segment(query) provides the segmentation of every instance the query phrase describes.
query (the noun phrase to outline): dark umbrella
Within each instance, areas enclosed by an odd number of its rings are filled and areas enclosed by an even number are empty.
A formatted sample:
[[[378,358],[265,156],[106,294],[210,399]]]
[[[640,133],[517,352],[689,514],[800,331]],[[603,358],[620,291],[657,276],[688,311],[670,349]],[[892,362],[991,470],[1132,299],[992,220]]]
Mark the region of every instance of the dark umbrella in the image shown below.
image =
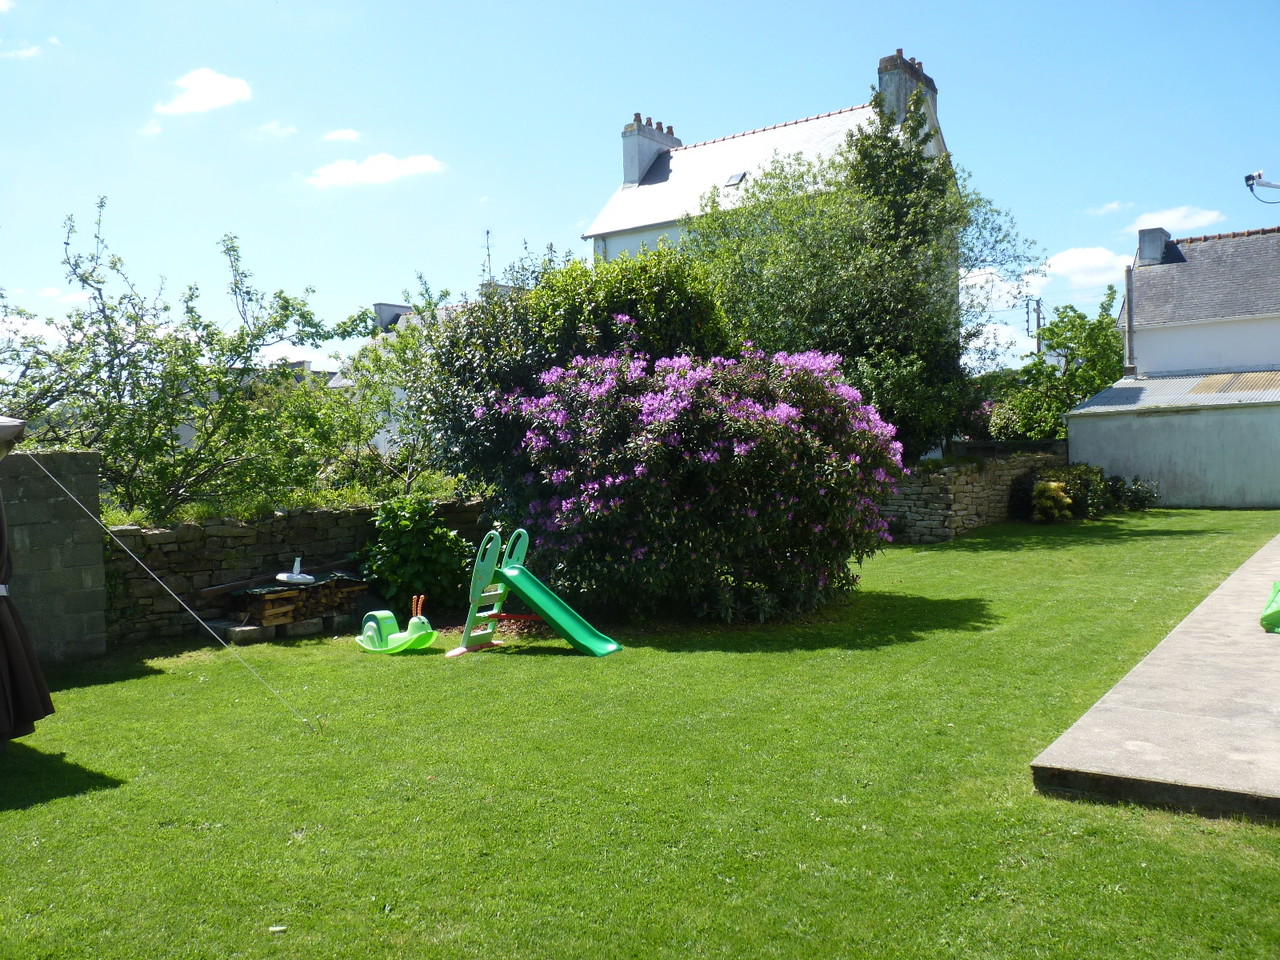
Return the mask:
[[[33,733],[36,721],[54,712],[48,689],[29,637],[8,595],[8,588],[12,567],[2,498],[0,498],[0,752],[4,751],[9,740]],[[0,417],[0,457],[7,453],[22,435],[23,422]]]

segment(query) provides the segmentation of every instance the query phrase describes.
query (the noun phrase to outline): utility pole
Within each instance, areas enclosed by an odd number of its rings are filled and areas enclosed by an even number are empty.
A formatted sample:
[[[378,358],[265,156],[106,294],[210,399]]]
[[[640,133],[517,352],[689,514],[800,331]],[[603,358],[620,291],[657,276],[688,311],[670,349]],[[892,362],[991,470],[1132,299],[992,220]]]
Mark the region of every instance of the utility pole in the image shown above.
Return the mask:
[[[1043,325],[1042,316],[1042,299],[1037,297],[1034,301],[1029,298],[1026,303],[1027,325],[1027,335],[1032,336],[1032,327],[1031,308],[1034,303],[1035,313],[1034,329],[1036,340],[1036,353],[1041,353],[1041,344],[1040,331]]]

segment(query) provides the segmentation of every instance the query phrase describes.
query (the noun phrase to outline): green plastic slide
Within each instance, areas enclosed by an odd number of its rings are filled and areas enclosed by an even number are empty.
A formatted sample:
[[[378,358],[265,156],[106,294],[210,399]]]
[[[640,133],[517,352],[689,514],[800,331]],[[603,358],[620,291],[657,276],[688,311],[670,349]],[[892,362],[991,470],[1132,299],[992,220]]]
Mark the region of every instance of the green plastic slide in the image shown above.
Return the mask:
[[[496,571],[498,579],[517,595],[555,631],[581,652],[599,657],[621,650],[619,644],[601,633],[586,621],[557,595],[519,563],[507,563]]]
[[[1274,633],[1280,633],[1280,580],[1274,583],[1270,598],[1265,608],[1260,621],[1264,630]]]

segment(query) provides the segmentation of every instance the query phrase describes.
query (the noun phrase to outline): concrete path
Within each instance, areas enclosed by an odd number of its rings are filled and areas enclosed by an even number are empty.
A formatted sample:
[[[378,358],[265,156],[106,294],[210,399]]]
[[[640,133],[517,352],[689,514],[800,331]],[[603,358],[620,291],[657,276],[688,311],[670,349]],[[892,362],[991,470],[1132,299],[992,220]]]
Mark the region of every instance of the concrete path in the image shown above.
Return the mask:
[[[1136,667],[1031,764],[1035,788],[1047,793],[1162,805],[1212,815],[1234,815],[1280,823],[1280,634],[1264,633],[1258,622],[1274,581],[1280,580],[1280,540],[1278,536],[1254,555],[1209,596]]]

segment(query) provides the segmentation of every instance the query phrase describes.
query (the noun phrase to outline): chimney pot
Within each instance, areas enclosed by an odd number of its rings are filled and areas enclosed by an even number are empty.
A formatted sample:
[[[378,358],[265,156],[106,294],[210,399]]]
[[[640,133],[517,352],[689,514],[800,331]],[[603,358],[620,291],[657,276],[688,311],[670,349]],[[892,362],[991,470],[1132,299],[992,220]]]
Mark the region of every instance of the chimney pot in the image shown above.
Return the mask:
[[[931,109],[930,113],[936,112],[937,87],[934,82],[923,70],[923,62],[913,58],[906,60],[900,47],[894,56],[885,57],[880,60],[878,74],[878,87],[888,113],[900,119],[905,115],[910,96],[917,88],[921,88]]]
[[[1139,230],[1139,245],[1137,266],[1147,266],[1158,265],[1163,262],[1165,247],[1171,238],[1167,230],[1158,227]]]
[[[642,119],[640,112],[635,112],[634,115],[633,122],[637,124],[641,123]]]
[[[634,113],[634,122],[625,126],[622,132],[623,146],[623,184],[636,184],[641,181],[657,156],[668,150],[683,145],[675,137],[674,129],[660,121],[655,124],[652,117],[644,117],[642,122],[640,113]]]

